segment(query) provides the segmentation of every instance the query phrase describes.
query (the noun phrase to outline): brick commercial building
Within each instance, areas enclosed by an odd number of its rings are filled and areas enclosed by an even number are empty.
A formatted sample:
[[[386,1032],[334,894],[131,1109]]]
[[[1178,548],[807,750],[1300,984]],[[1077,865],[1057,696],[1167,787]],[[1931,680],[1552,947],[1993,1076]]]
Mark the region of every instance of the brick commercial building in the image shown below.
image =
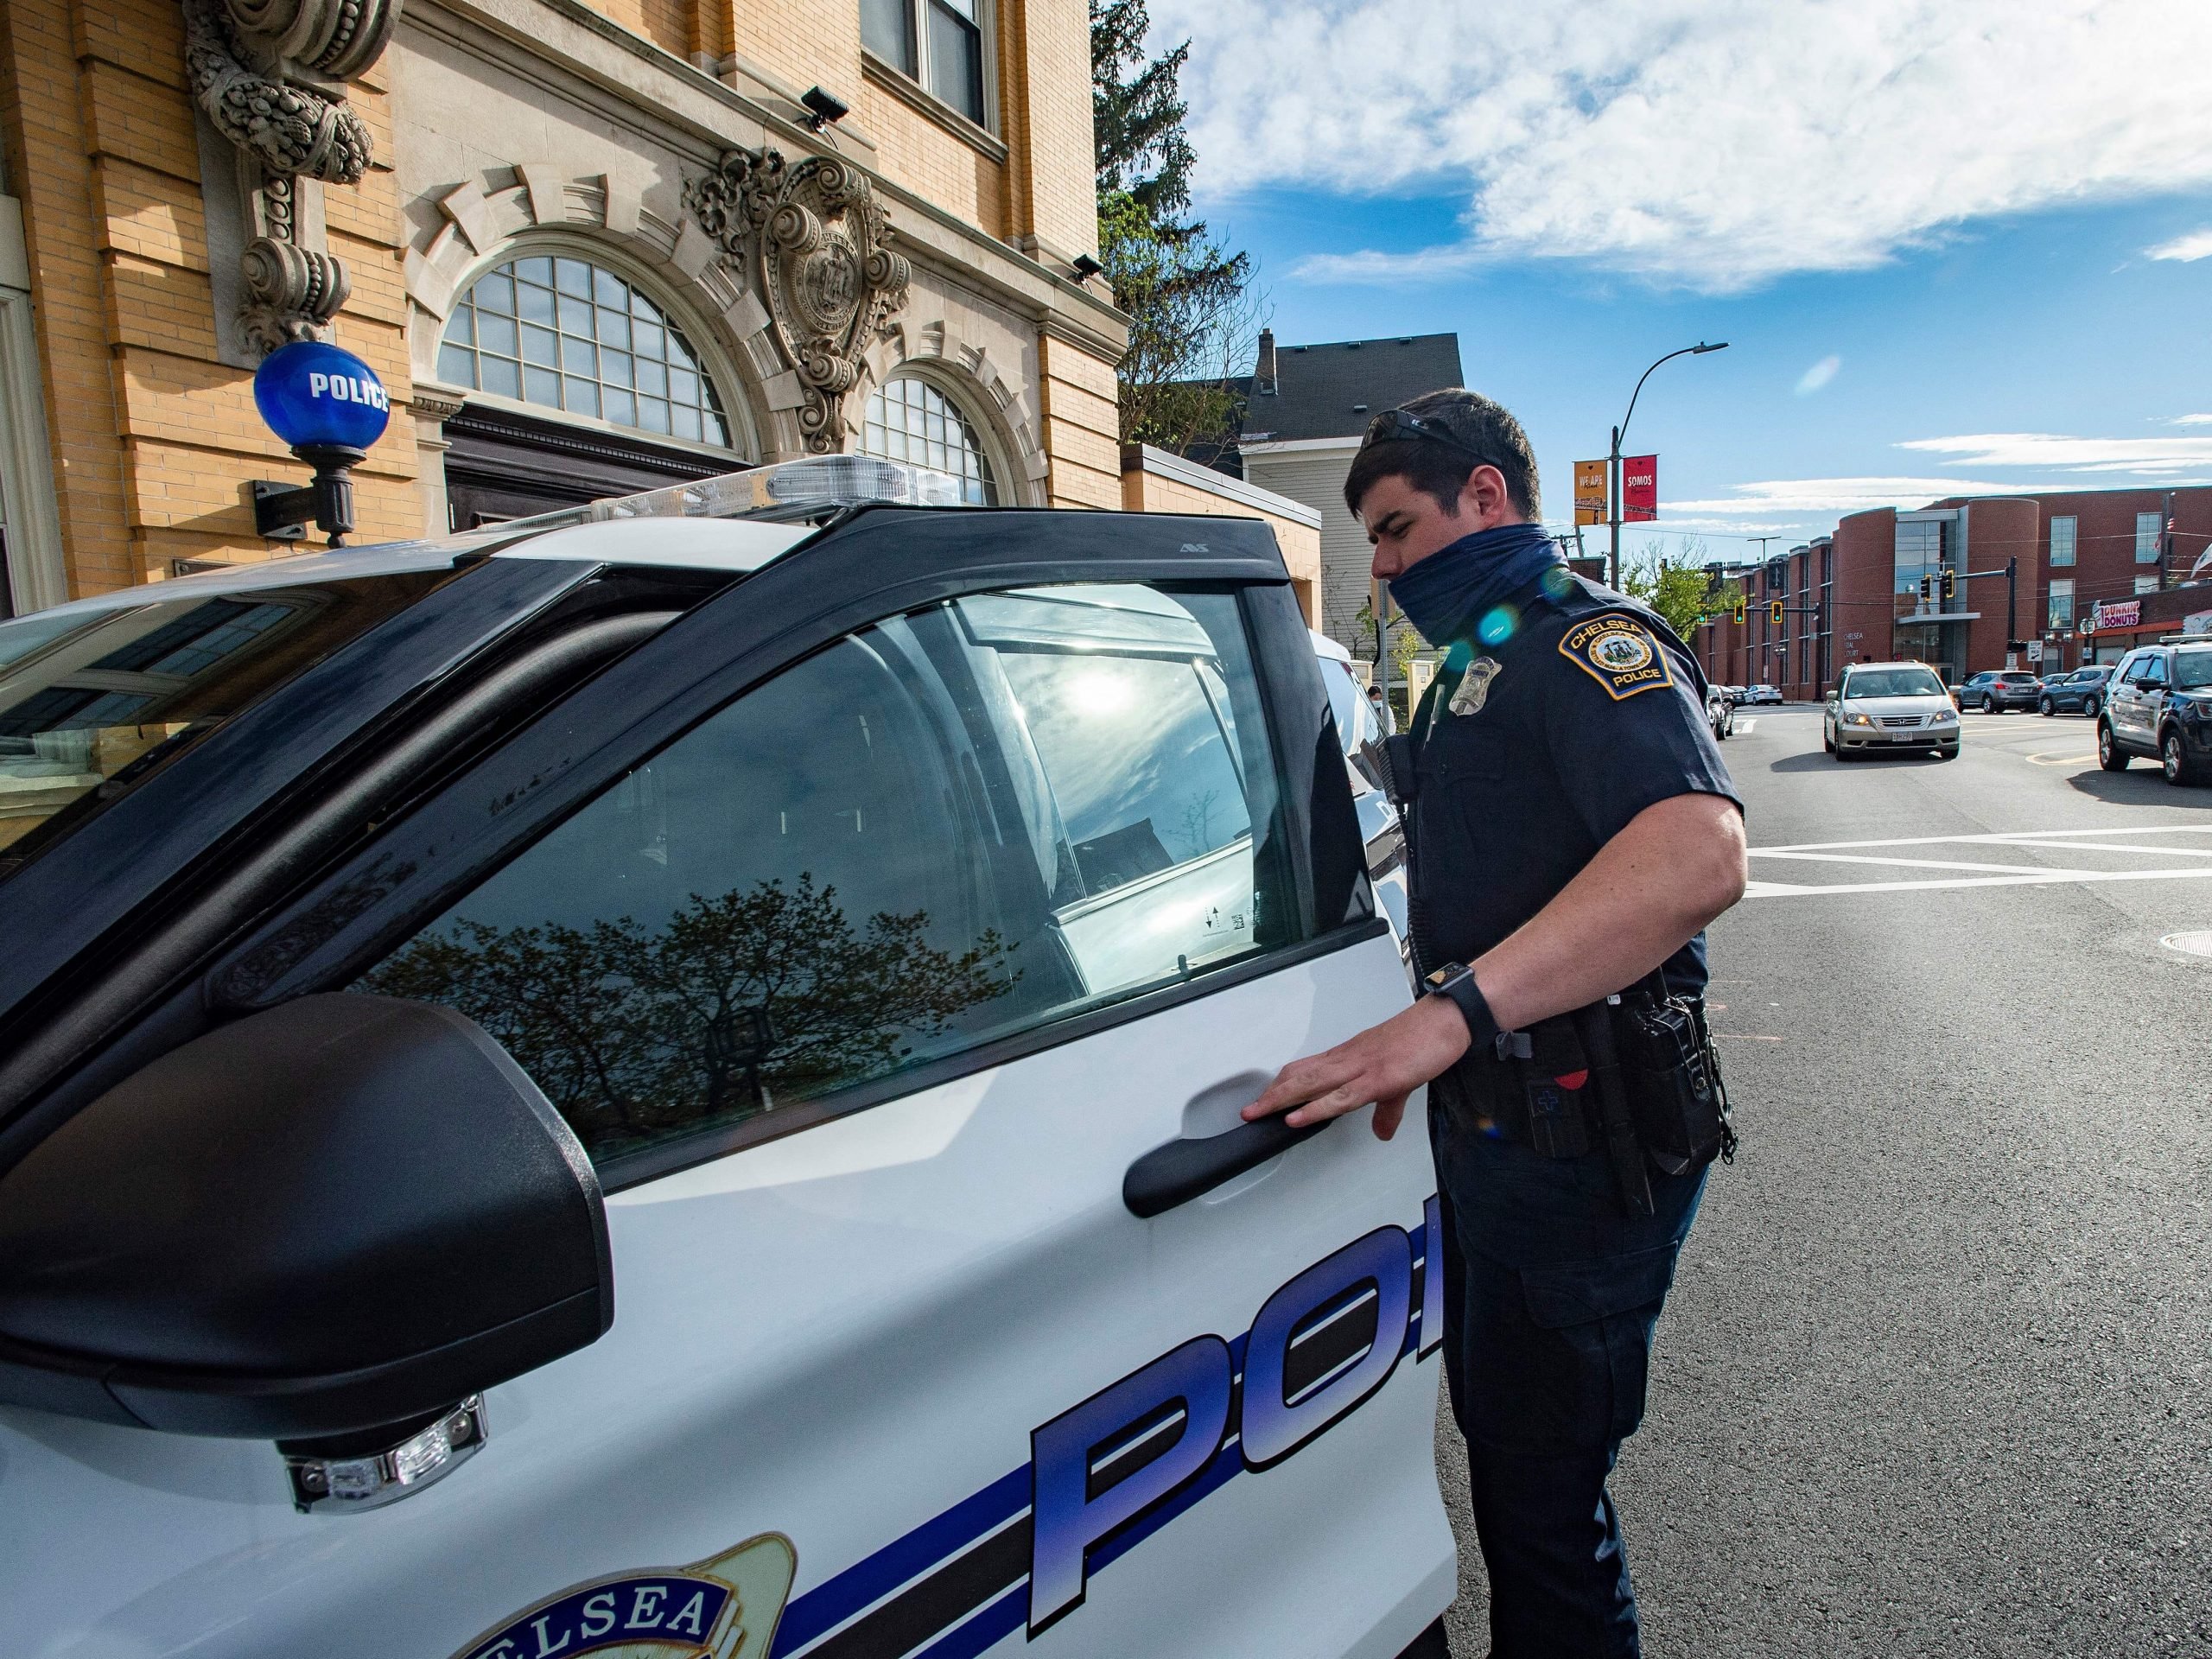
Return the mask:
[[[928,462],[963,476],[977,500],[1117,508],[1124,498],[1113,373],[1127,334],[1101,283],[1072,268],[1096,242],[1088,23],[1079,0],[6,0],[0,7],[0,518],[11,609],[291,550],[256,535],[251,481],[304,482],[307,473],[259,421],[250,391],[253,367],[276,342],[318,333],[365,358],[391,398],[391,426],[356,474],[361,539],[413,537],[804,453],[855,448]]]
[[[2116,658],[2132,642],[2182,630],[2201,613],[2212,628],[2212,486],[1950,498],[1913,510],[1884,508],[1847,516],[1833,531],[1764,564],[1732,571],[1748,601],[1743,625],[1724,615],[1698,632],[1697,650],[1715,682],[1776,684],[1790,698],[1815,699],[1849,662],[1911,658],[1935,664],[1954,683],[1982,670],[2005,666],[2008,641],[2038,644],[2045,671]],[[1923,603],[1922,581],[1932,579],[1935,597]],[[1777,599],[1784,607],[1778,625],[1770,608]]]

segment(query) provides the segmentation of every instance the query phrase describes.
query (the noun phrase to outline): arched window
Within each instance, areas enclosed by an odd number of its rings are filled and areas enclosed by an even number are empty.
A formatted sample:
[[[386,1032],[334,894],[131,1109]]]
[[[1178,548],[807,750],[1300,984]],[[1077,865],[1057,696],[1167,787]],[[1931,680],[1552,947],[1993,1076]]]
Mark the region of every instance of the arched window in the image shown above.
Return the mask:
[[[450,383],[648,432],[730,448],[729,427],[721,403],[694,348],[661,308],[623,277],[578,257],[533,255],[508,262],[477,277],[447,322],[439,355],[439,377]]]
[[[963,498],[973,505],[998,505],[999,494],[989,461],[976,432],[949,399],[934,386],[912,376],[893,378],[869,396],[864,416],[861,444],[861,453],[936,468],[962,480]]]

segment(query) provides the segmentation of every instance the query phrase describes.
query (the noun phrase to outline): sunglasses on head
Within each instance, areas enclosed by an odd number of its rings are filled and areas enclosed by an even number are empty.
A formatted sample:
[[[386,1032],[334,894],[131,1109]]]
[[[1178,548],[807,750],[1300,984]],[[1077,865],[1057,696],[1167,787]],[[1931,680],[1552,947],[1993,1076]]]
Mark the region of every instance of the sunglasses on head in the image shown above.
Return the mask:
[[[1470,456],[1483,464],[1497,467],[1498,463],[1491,456],[1451,433],[1438,423],[1395,408],[1376,416],[1370,423],[1363,446],[1406,439],[1421,440],[1441,443]]]

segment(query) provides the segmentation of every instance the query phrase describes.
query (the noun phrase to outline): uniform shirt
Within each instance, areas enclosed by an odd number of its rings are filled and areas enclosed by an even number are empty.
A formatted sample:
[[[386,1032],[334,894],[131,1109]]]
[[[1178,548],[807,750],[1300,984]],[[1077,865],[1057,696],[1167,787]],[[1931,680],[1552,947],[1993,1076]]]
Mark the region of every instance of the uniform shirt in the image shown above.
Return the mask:
[[[1713,793],[1742,805],[1710,732],[1704,705],[1706,683],[1694,660],[1655,614],[1618,593],[1560,572],[1484,619],[1484,632],[1506,637],[1455,645],[1413,729],[1419,747],[1414,806],[1414,931],[1424,965],[1473,961],[1536,914],[1586,866],[1601,847],[1648,806],[1685,793]],[[1707,977],[1702,932],[1664,964],[1669,988],[1683,995],[1701,993]]]

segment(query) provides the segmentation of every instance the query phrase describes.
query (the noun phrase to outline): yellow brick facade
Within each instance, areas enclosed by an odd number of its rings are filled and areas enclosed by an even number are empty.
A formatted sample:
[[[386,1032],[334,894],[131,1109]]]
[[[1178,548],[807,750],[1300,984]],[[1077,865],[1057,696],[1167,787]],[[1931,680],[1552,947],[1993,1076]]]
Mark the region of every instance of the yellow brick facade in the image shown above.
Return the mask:
[[[971,124],[861,51],[859,0],[591,0],[607,27],[588,28],[570,0],[410,0],[391,48],[344,90],[376,145],[373,165],[358,185],[321,187],[316,232],[352,283],[329,335],[372,365],[393,402],[392,426],[355,474],[359,542],[442,530],[439,422],[454,408],[453,391],[433,382],[414,410],[455,290],[498,251],[454,239],[443,195],[472,185],[513,236],[574,221],[676,283],[700,276],[678,203],[683,182],[730,144],[833,149],[874,175],[916,276],[912,299],[868,363],[873,380],[910,370],[957,392],[1005,475],[1004,499],[1109,510],[1122,505],[1113,372],[1121,321],[1067,263],[1095,246],[1087,14],[1082,0],[990,0],[987,121]],[[167,578],[179,560],[246,562],[300,550],[254,533],[251,480],[305,482],[307,473],[261,422],[229,323],[216,315],[238,240],[202,177],[203,154],[233,156],[193,109],[179,0],[0,0],[0,194],[20,205],[61,563],[72,596]],[[439,103],[512,68],[521,116],[500,104],[493,135],[453,137],[410,117],[408,76],[436,59]],[[734,341],[728,393],[750,400],[738,429],[766,433],[779,413],[778,364]],[[795,99],[818,85],[853,106],[842,129],[810,133]],[[732,302],[712,283],[683,291],[711,324]],[[647,131],[673,133],[666,162],[626,155]],[[471,32],[503,43],[484,63],[451,45]],[[549,196],[523,173],[551,159],[565,181]]]
[[[78,595],[166,577],[179,559],[250,562],[287,550],[255,534],[248,481],[257,477],[303,482],[308,474],[264,427],[251,399],[250,371],[219,362],[200,149],[184,67],[182,16],[172,0],[9,0],[0,28],[0,141],[8,160],[8,192],[21,200],[31,272],[69,593]],[[325,192],[330,247],[347,262],[353,295],[335,324],[336,340],[372,362],[397,404],[410,396],[385,93],[372,79],[354,83],[351,99],[380,142],[376,164],[359,186]],[[411,453],[381,443],[355,477],[362,539],[418,532]]]

